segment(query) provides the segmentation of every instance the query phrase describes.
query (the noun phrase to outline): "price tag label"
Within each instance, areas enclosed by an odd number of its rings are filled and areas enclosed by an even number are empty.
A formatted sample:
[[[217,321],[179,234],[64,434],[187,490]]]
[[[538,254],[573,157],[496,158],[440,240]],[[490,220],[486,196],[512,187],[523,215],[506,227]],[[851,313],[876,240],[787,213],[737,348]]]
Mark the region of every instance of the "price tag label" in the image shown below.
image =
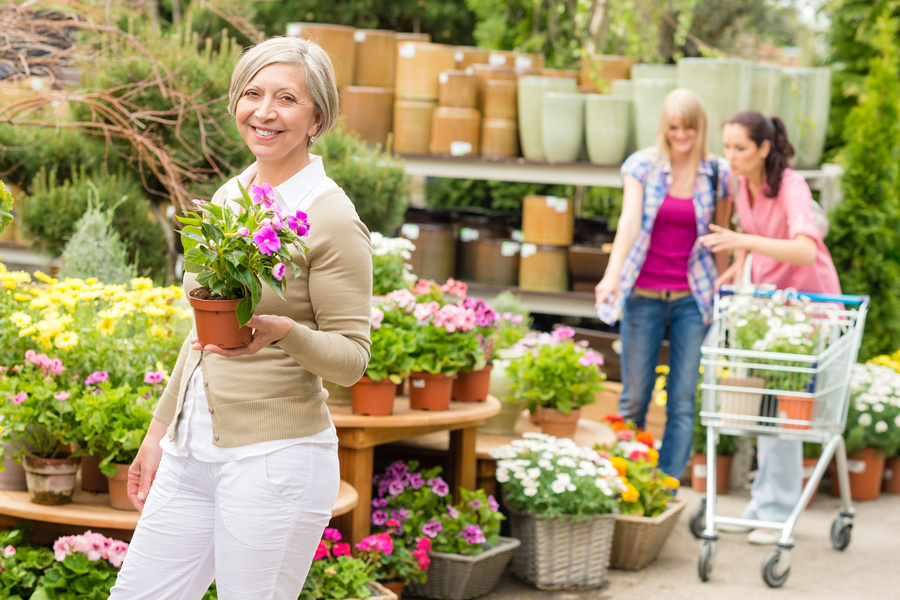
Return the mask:
[[[568,211],[569,203],[569,199],[565,198],[556,198],[555,209],[557,213],[564,213]]]
[[[847,465],[848,471],[852,473],[859,474],[865,473],[866,469],[866,465],[864,461],[847,459]]]
[[[296,23],[288,23],[286,30],[286,35],[289,37],[295,37],[299,36],[302,31],[302,27]]]
[[[417,240],[420,234],[420,228],[417,224],[409,223],[404,223],[401,227],[401,234],[405,237],[411,240]]]
[[[416,54],[416,50],[415,46],[411,43],[407,43],[400,46],[398,50],[398,54],[401,58],[405,58],[409,59],[414,58]]]
[[[522,231],[520,230],[513,230],[511,236],[512,239],[517,242],[524,242],[524,235]]]
[[[692,473],[693,477],[698,478],[706,478],[707,474],[707,468],[705,464],[697,464],[693,466]]]
[[[506,64],[506,56],[502,54],[492,53],[489,56],[489,64],[492,66],[502,66]]]
[[[472,153],[472,143],[465,141],[453,141],[450,145],[450,154],[453,156],[463,156]]]
[[[509,241],[505,241],[501,243],[501,247],[500,251],[502,257],[512,257],[516,255],[519,251],[520,245],[518,242]]]
[[[480,233],[478,229],[471,228],[467,227],[462,227],[459,232],[459,238],[461,242],[471,242],[479,240]]]
[[[521,246],[521,257],[524,258],[530,257],[536,253],[536,245],[532,243],[523,243]]]
[[[414,378],[410,378],[410,385],[415,388],[422,388],[426,387],[426,381],[423,379]]]
[[[533,63],[532,58],[527,56],[517,56],[515,60],[515,67],[521,69],[530,69]]]
[[[449,73],[445,71],[439,74],[439,84],[443,85],[447,83],[449,80]]]

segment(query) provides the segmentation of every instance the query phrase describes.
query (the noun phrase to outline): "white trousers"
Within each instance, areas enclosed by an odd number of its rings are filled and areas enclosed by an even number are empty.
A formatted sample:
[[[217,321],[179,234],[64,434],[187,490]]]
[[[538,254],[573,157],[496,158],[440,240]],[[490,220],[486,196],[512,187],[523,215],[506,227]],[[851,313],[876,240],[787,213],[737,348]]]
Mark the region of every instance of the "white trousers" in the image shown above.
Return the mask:
[[[219,600],[297,600],[321,536],[330,519],[340,482],[337,444],[299,444],[268,454],[225,463],[210,463],[164,453],[119,576],[111,592],[110,600],[200,600],[215,578]]]
[[[751,499],[743,512],[743,518],[768,521],[785,522],[799,502],[802,490],[803,467],[802,442],[761,435],[757,437],[757,448],[758,472],[751,489]]]

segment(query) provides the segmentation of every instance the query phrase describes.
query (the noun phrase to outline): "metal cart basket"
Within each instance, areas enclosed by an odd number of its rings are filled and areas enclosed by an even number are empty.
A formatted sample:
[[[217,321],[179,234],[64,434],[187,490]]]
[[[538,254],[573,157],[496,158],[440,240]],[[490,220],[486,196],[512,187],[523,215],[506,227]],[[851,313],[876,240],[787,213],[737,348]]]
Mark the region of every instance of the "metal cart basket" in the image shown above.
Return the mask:
[[[697,574],[705,582],[711,575],[717,539],[716,526],[723,524],[774,529],[782,532],[775,550],[763,561],[762,577],[770,587],[780,587],[789,577],[793,544],[792,533],[799,516],[811,498],[833,456],[836,460],[842,507],[830,530],[831,542],[840,551],[849,545],[854,513],[850,499],[846,452],[842,435],[848,410],[850,375],[858,353],[869,300],[867,296],[838,296],[779,291],[757,291],[737,293],[723,291],[715,296],[713,322],[701,350],[702,384],[701,422],[707,429],[707,490],[703,501],[690,520],[691,532],[701,540]],[[743,436],[767,435],[823,445],[823,451],[796,505],[785,523],[716,516],[716,445],[721,434]],[[792,348],[790,343],[759,342],[765,331],[799,326],[801,333],[786,341],[793,343],[803,336],[808,347],[804,353],[776,351],[770,348]]]

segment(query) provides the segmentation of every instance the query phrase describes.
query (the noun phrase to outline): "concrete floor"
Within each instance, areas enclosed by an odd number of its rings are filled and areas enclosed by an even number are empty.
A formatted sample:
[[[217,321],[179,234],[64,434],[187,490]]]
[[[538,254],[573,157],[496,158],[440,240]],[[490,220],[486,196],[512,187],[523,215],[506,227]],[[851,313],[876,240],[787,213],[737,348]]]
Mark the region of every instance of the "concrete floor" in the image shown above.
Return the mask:
[[[828,493],[827,486],[821,489],[810,507],[800,519],[795,530],[795,545],[789,578],[782,588],[770,589],[761,578],[761,564],[773,548],[747,544],[746,534],[720,534],[713,570],[709,581],[703,584],[697,576],[698,542],[689,531],[688,524],[691,515],[699,505],[701,494],[689,489],[679,491],[679,496],[687,500],[688,505],[657,560],[638,572],[610,570],[604,588],[574,592],[540,591],[523,584],[507,572],[496,589],[483,600],[648,600],[715,599],[744,600],[765,599],[792,600],[796,599],[841,600],[861,598],[874,599],[900,599],[900,571],[897,558],[900,554],[900,495],[882,494],[878,500],[855,503],[856,515],[850,546],[843,552],[834,550],[830,542],[830,527],[839,510],[839,500]],[[718,515],[738,516],[749,497],[748,493],[731,492],[718,497]]]

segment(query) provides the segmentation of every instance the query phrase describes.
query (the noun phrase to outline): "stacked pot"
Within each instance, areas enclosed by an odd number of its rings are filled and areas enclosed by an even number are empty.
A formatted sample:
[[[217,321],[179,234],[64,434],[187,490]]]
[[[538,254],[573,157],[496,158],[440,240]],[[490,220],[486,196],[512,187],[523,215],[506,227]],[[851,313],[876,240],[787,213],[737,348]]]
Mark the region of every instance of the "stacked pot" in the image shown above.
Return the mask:
[[[480,155],[481,113],[477,108],[478,92],[478,81],[471,69],[463,70],[452,69],[440,73],[438,77],[438,107],[433,111],[430,150],[431,154],[457,156]]]
[[[522,227],[523,242],[520,249],[519,287],[524,290],[551,292],[567,291],[569,287],[568,276],[568,248],[573,243],[574,225],[574,203],[572,199],[559,197],[528,195],[523,200]]]

